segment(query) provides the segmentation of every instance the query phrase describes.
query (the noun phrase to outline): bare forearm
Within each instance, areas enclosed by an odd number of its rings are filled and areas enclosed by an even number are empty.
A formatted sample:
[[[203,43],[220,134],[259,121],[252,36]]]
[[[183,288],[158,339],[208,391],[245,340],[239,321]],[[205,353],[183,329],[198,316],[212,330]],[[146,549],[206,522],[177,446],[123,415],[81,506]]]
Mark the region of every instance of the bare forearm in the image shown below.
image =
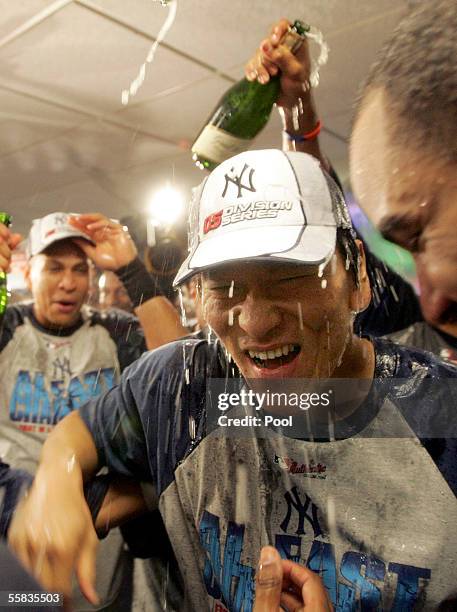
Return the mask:
[[[187,329],[181,325],[180,318],[177,311],[168,299],[162,296],[158,296],[144,302],[135,309],[135,314],[140,321],[145,337],[148,350],[154,349],[162,345],[180,338],[188,334]]]
[[[50,475],[58,478],[63,477],[62,484],[68,482],[82,489],[83,481],[87,480],[97,471],[98,459],[96,448],[92,436],[76,410],[60,422],[48,438],[43,447],[40,463],[35,480],[40,480]]]
[[[319,119],[311,93],[309,91],[305,96],[301,107],[296,107],[296,110],[285,108],[278,108],[283,124],[283,138],[282,147],[284,151],[298,151],[310,154],[321,161],[325,169],[328,169],[328,163],[320,148],[318,136],[310,140],[296,141],[289,138],[287,134],[301,136],[311,132],[315,129]]]
[[[29,493],[17,507],[9,532],[9,544],[26,568],[33,572],[38,580],[47,590],[61,592],[68,596],[71,592],[71,576],[76,569],[82,591],[92,604],[98,603],[93,584],[95,572],[95,558],[98,539],[94,529],[91,515],[84,496],[83,480],[95,472],[97,465],[97,454],[91,435],[76,412],[63,419],[45,443],[39,467]]]
[[[102,533],[121,524],[127,520],[134,518],[146,512],[147,507],[143,497],[141,487],[139,483],[122,478],[121,477],[118,481],[112,482],[104,499],[103,504],[96,518],[95,525],[97,532]]]

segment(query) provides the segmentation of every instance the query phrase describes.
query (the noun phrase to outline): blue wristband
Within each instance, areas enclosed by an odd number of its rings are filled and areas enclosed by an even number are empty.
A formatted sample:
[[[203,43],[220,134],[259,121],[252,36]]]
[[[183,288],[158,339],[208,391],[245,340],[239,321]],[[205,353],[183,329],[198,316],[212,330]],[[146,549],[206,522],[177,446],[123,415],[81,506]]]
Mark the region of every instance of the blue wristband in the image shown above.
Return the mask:
[[[322,124],[320,120],[318,120],[316,126],[310,132],[300,135],[290,134],[287,130],[283,130],[283,132],[287,137],[290,140],[294,142],[303,142],[315,139],[319,134],[322,128]]]

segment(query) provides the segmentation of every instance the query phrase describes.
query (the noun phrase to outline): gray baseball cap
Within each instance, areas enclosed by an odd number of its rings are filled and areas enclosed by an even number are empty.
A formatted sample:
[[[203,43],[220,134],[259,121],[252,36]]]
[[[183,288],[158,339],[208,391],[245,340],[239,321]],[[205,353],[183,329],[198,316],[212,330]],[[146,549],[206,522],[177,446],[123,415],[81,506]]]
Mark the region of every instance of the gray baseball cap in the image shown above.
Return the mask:
[[[93,240],[86,234],[73,226],[69,222],[69,218],[76,213],[56,212],[41,218],[33,220],[31,229],[27,240],[26,249],[27,257],[29,258],[42,252],[52,244],[63,239],[74,238],[81,238],[86,240],[95,245]]]

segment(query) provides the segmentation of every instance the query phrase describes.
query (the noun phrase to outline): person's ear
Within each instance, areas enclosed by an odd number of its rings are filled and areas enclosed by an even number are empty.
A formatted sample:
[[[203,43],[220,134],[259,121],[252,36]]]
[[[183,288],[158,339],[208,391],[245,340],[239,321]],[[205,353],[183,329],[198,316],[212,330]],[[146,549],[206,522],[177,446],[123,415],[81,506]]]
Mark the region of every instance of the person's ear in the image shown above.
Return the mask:
[[[24,277],[26,285],[29,291],[32,291],[31,274],[31,263],[32,262],[28,261],[25,267],[24,272]]]
[[[368,307],[371,301],[372,294],[371,293],[371,288],[366,266],[366,258],[363,244],[360,240],[356,240],[356,244],[359,252],[358,281],[358,288],[355,284],[351,294],[350,303],[351,310],[356,313],[362,312],[364,310]]]

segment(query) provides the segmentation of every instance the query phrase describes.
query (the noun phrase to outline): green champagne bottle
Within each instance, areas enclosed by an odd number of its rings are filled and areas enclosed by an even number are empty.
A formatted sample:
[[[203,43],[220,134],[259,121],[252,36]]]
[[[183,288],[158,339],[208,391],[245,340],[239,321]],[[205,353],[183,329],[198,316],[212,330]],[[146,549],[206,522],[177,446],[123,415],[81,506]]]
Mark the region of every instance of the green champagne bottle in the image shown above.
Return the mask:
[[[206,124],[198,136],[192,147],[193,159],[199,168],[211,170],[224,160],[238,153],[248,149],[252,140],[265,127],[280,91],[280,80],[278,75],[270,78],[267,84],[261,84],[257,81],[249,81],[245,78],[234,84],[221,98]],[[281,44],[286,45],[293,52],[297,51],[310,27],[297,20],[293,24],[281,40]]]
[[[8,296],[7,289],[7,277],[6,272],[0,271],[0,321],[1,321],[5,312],[7,305]],[[11,222],[11,218],[9,214],[4,212],[0,212],[0,223],[2,223],[8,227]]]

